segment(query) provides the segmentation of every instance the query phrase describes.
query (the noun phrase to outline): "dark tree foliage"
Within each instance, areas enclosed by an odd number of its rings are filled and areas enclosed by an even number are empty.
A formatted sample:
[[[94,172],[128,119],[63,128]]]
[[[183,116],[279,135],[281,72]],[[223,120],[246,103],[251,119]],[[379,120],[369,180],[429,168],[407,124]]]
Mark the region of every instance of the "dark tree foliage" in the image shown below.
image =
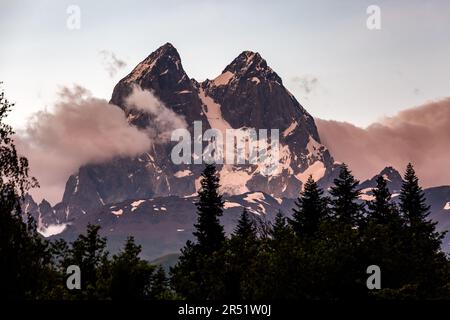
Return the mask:
[[[391,194],[387,186],[387,181],[381,176],[377,178],[377,184],[376,188],[372,190],[374,199],[367,203],[368,213],[366,227],[363,234],[365,249],[365,257],[367,261],[367,265],[378,265],[383,271],[383,286],[394,288],[399,288],[405,281],[404,269],[408,267],[406,265],[408,253],[405,246],[406,237],[405,228],[405,222],[398,209],[396,204],[391,201]]]
[[[430,207],[426,205],[426,201],[425,196],[419,184],[419,180],[411,163],[407,165],[400,195],[400,209],[407,223],[405,246],[409,252],[407,259],[408,267],[406,271],[407,278],[416,285],[418,295],[428,296],[437,295],[436,288],[440,287],[444,290],[449,290],[443,288],[448,280],[448,275],[445,266],[445,256],[440,250],[441,243],[445,233],[436,232],[436,222],[429,220],[430,211]]]
[[[67,244],[63,239],[49,243],[38,234],[36,224],[33,218],[22,210],[21,204],[27,191],[38,186],[37,180],[29,176],[29,166],[26,158],[18,155],[13,139],[14,131],[4,121],[12,106],[5,98],[2,91],[0,97],[0,281],[1,285],[0,298],[15,299],[169,299],[175,296],[168,286],[168,281],[163,270],[159,269],[138,257],[142,247],[135,244],[133,238],[129,238],[123,251],[110,259],[106,250],[106,238],[100,236],[100,226],[88,225],[86,234],[81,234],[73,243]],[[68,290],[66,286],[66,268],[71,265],[78,265],[81,271],[81,290]]]
[[[14,132],[11,127],[4,122],[12,106],[5,97],[3,90],[0,94],[0,281],[2,288],[0,292],[0,298],[17,299],[24,299],[39,298],[45,285],[46,274],[50,272],[50,265],[51,257],[48,251],[48,243],[37,234],[35,221],[21,209],[21,202],[25,194],[30,188],[38,186],[37,181],[29,175],[29,168],[27,159],[18,155],[13,138]]]
[[[252,219],[249,214],[248,210],[245,207],[244,209],[239,220],[238,221],[236,229],[235,228],[234,238],[243,241],[244,243],[247,242],[251,243],[255,241],[257,236],[256,227]]]
[[[272,224],[260,219],[258,227],[247,210],[243,211],[233,234],[224,241],[224,246],[210,255],[198,250],[199,243],[188,243],[178,264],[172,271],[172,282],[174,289],[184,297],[192,299],[215,299],[232,298],[252,300],[287,300],[309,299],[344,300],[442,298],[448,298],[448,262],[439,250],[441,235],[434,230],[434,224],[427,220],[427,208],[416,178],[411,178],[411,169],[407,169],[401,199],[406,199],[399,209],[392,199],[384,178],[380,177],[373,191],[374,199],[365,205],[359,197],[358,182],[352,175],[349,169],[344,165],[332,189],[329,201],[314,181],[309,179],[298,200],[291,221],[287,224],[287,218],[279,211]],[[366,283],[369,276],[366,271],[371,264],[381,267],[381,290],[369,290]],[[411,223],[411,216],[417,217]],[[405,201],[415,202],[414,206]],[[401,208],[409,208],[409,213]],[[212,273],[212,265],[217,266]]]
[[[155,266],[150,265],[147,261],[143,260],[139,257],[141,250],[141,246],[135,244],[133,237],[129,237],[122,252],[113,256],[111,264],[110,295],[112,299],[125,300],[139,300],[163,298],[167,288],[166,279],[163,269],[156,270]]]
[[[195,243],[188,241],[182,251],[182,255],[178,263],[171,271],[172,277],[171,282],[176,292],[183,296],[199,300],[202,299],[220,299],[226,297],[225,276],[224,272],[216,272],[225,270],[225,263],[224,259],[225,253],[225,236],[223,227],[220,223],[219,218],[223,212],[223,202],[222,197],[219,192],[219,179],[217,171],[214,165],[207,164],[202,174],[201,183],[201,187],[198,193],[199,199],[196,204],[198,217],[194,233],[193,233],[197,240]]]
[[[360,190],[358,189],[359,181],[355,179],[351,172],[346,164],[342,164],[338,178],[334,180],[334,184],[331,188],[330,193],[332,197],[331,204],[332,202],[332,210],[335,218],[338,222],[355,226],[361,222],[363,210],[363,205],[358,202],[360,194]]]
[[[290,221],[293,229],[297,236],[306,239],[310,239],[316,236],[322,222],[326,218],[327,212],[327,199],[323,196],[323,192],[311,176],[310,175],[304,186],[303,190],[300,194],[300,196],[295,203],[295,207],[293,211],[292,219]]]
[[[211,253],[221,248],[225,240],[225,237],[223,227],[219,222],[219,218],[223,213],[223,203],[222,196],[218,193],[219,185],[219,177],[215,166],[207,164],[202,174],[201,184],[201,188],[198,194],[199,199],[196,204],[197,208],[198,218],[197,224],[194,225],[196,229],[194,233],[198,241],[199,249],[207,253]]]
[[[81,284],[82,288],[84,288],[83,292],[87,298],[96,298],[98,280],[98,273],[97,271],[106,259],[108,254],[106,250],[106,238],[100,236],[99,231],[101,227],[94,225],[88,225],[86,235],[81,234],[72,244],[69,255],[69,260],[66,265],[78,265],[82,271]]]
[[[254,268],[252,262],[257,254],[259,249],[259,245],[257,239],[257,231],[255,223],[247,209],[244,208],[234,232],[228,242],[228,247],[226,251],[225,290],[225,297],[232,299],[253,299],[254,295],[251,291]]]

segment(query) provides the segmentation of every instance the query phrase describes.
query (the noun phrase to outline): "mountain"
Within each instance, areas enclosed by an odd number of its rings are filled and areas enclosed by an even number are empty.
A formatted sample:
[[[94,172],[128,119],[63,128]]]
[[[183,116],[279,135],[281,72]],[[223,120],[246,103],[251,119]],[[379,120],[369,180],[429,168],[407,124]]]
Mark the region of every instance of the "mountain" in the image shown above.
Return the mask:
[[[167,274],[170,272],[170,268],[176,265],[181,254],[179,253],[171,253],[173,254],[168,254],[157,258],[157,259],[150,261],[151,264],[156,265],[160,265],[164,269]]]
[[[257,164],[238,165],[228,164],[219,166],[224,194],[234,195],[252,191],[261,191],[276,197],[295,197],[309,174],[325,181],[333,174],[333,160],[329,152],[321,143],[314,120],[289,91],[284,87],[281,79],[258,53],[245,51],[230,63],[218,77],[200,83],[188,77],[183,68],[179,54],[171,44],[167,43],[158,49],[136,66],[129,75],[118,82],[113,91],[111,103],[123,109],[131,125],[146,129],[152,125],[152,116],[140,110],[131,109],[126,106],[126,100],[135,85],[150,91],[168,108],[186,120],[189,132],[193,133],[193,121],[201,121],[203,129],[214,128],[221,130],[228,128],[239,129],[280,129],[280,164],[276,172],[270,175],[262,175]],[[203,167],[197,164],[174,165],[170,158],[174,142],[157,143],[146,153],[134,158],[118,158],[102,164],[84,166],[68,179],[60,208],[71,219],[76,219],[85,212],[107,204],[133,199],[168,196],[189,196],[196,192],[196,183]]]
[[[449,235],[450,227],[450,186],[441,186],[429,188],[424,190],[425,196],[431,212],[430,217],[433,220],[438,222],[437,229],[442,232],[447,232],[444,238],[442,247],[445,252],[450,253],[450,233]]]
[[[140,63],[114,87],[110,103],[124,110],[130,124],[150,133],[158,115],[127,106],[127,99],[136,87],[149,91],[174,115],[184,119],[190,134],[194,135],[194,121],[201,122],[203,131],[213,128],[223,131],[227,129],[257,130],[262,129],[279,129],[280,161],[275,171],[268,174],[263,173],[260,164],[230,164],[218,165],[221,181],[221,190],[226,201],[224,214],[221,220],[227,233],[231,232],[243,208],[248,208],[255,218],[270,221],[279,209],[290,216],[294,201],[310,173],[326,190],[338,173],[336,164],[326,147],[322,144],[313,118],[284,86],[281,78],[268,65],[258,52],[243,51],[214,79],[200,82],[190,78],[184,71],[178,51],[168,43],[159,48]],[[199,164],[187,164],[175,165],[170,156],[176,142],[161,140],[153,144],[149,151],[135,157],[117,158],[104,163],[85,165],[68,178],[62,201],[53,207],[45,201],[37,205],[30,196],[24,200],[24,211],[36,217],[41,233],[47,236],[62,237],[69,241],[85,230],[87,223],[101,224],[103,235],[108,236],[110,250],[114,252],[120,248],[128,235],[134,235],[137,241],[143,245],[143,255],[149,259],[177,252],[192,235],[193,224],[196,219],[195,207],[193,203],[203,165]],[[401,184],[401,176],[395,169],[387,167],[379,174],[386,177],[392,192],[397,193]],[[360,184],[364,191],[362,200],[370,200],[371,188],[375,187],[376,176]],[[433,198],[436,190],[428,194]]]
[[[377,179],[381,176],[387,181],[387,185],[394,199],[400,192],[403,180],[401,175],[395,168],[391,167],[385,167],[381,172],[370,179],[362,182],[359,187],[362,193],[360,198],[363,200],[372,200],[373,196],[372,189],[376,187],[377,183]]]
[[[450,235],[448,232],[450,229],[450,186],[440,186],[438,187],[432,187],[424,190],[427,205],[430,206],[430,214],[429,218],[434,221],[438,222],[436,229],[441,232],[447,232],[443,241],[442,249],[446,252],[450,252]],[[397,202],[399,201],[398,195],[400,194],[403,179],[400,173],[393,167],[385,167],[380,173],[369,179],[361,183],[359,187],[362,193],[359,199],[369,201],[374,199],[372,189],[376,187],[376,181],[381,175],[386,179],[388,187],[392,195],[393,200]]]
[[[192,234],[197,217],[195,204],[196,197],[167,196],[128,200],[103,206],[89,212],[67,225],[63,233],[54,236],[55,239],[61,237],[72,242],[79,234],[85,232],[88,223],[98,224],[102,226],[101,234],[108,237],[108,247],[110,251],[116,252],[123,247],[124,242],[129,235],[133,235],[138,243],[142,245],[142,254],[144,258],[151,260],[161,256],[179,251],[187,241],[193,239]],[[248,209],[255,219],[268,222],[273,220],[279,209],[288,214],[293,205],[293,199],[287,199],[274,198],[261,192],[249,192],[244,194],[225,197],[224,212],[221,221],[228,235],[232,232],[244,207]]]

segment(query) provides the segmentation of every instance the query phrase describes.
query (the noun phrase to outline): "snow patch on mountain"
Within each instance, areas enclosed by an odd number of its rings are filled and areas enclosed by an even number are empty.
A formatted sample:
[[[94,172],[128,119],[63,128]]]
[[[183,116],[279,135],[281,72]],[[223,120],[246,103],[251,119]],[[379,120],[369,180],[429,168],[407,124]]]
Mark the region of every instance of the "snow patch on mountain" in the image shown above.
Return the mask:
[[[173,175],[177,178],[181,178],[185,177],[190,176],[193,174],[190,170],[181,170],[179,171],[178,171]]]
[[[251,203],[256,203],[256,201],[266,200],[265,199],[265,197],[263,193],[261,192],[253,192],[255,193],[250,193],[242,200],[244,200]]]
[[[150,61],[144,60],[143,62],[139,63],[131,73],[129,77],[125,81],[130,83],[135,81],[138,79],[143,75],[151,71],[154,66],[156,63],[157,59],[156,59],[152,61]]]
[[[289,174],[293,174],[294,172],[291,166],[291,163],[292,155],[288,145],[281,145],[279,149],[279,162],[277,168],[272,175],[272,176],[276,176],[287,170],[288,175]]]
[[[110,212],[113,214],[117,216],[119,216],[123,214],[123,209],[121,209],[114,211],[114,210]]]
[[[221,86],[226,85],[232,80],[235,75],[233,72],[227,71],[217,77],[212,81],[215,86]]]
[[[371,201],[375,199],[376,198],[372,195],[366,194],[362,194],[358,197],[362,200],[367,201]]]
[[[257,86],[260,82],[261,82],[259,78],[257,77],[252,77],[251,80],[252,82],[256,83]]]
[[[224,204],[224,209],[227,209],[235,207],[239,207],[241,206],[240,204],[235,202],[225,201]]]
[[[199,97],[203,104],[203,111],[206,116],[211,128],[217,129],[221,131],[223,136],[225,137],[226,129],[232,129],[231,125],[225,120],[223,119],[221,111],[221,106],[212,99],[211,97],[207,96],[203,88],[199,88]]]
[[[307,143],[308,156],[311,160],[312,157],[314,159],[320,156],[321,154],[321,149],[325,147],[324,146],[315,140],[313,137],[309,136],[308,145]]]
[[[446,210],[450,210],[450,202],[447,202],[444,207],[443,209]]]
[[[366,194],[372,191],[374,188],[370,187],[369,188],[365,188],[361,190],[361,193]]]
[[[77,174],[75,178],[76,178],[76,183],[75,188],[73,193],[75,194],[78,190],[79,184],[79,177]]]
[[[132,212],[136,210],[140,205],[146,201],[147,200],[138,200],[131,203],[132,208],[131,210]]]
[[[311,165],[304,171],[296,175],[296,178],[304,184],[307,180],[310,175],[311,175],[314,180],[317,181],[322,178],[325,174],[326,170],[326,168],[323,163],[324,162],[317,160],[319,161],[316,161]]]
[[[230,165],[224,165],[220,172],[219,171],[221,186],[219,190],[223,193],[230,195],[236,195],[245,193],[249,191],[246,185],[249,180],[253,177],[247,172],[238,167],[234,167]]]
[[[289,126],[288,128],[283,131],[283,137],[286,137],[290,135],[296,128],[298,124],[297,121],[293,121]]]
[[[42,227],[38,229],[38,231],[42,236],[47,237],[48,237],[62,233],[66,228],[67,227],[67,223],[63,223],[61,224],[51,224],[46,227]]]
[[[252,212],[258,214],[262,213],[266,214],[266,209],[264,205],[263,204],[271,206],[265,201],[266,199],[262,192],[254,192],[246,195],[247,196],[242,199],[245,201],[249,203],[256,204],[259,211],[256,211],[250,208],[247,208]]]

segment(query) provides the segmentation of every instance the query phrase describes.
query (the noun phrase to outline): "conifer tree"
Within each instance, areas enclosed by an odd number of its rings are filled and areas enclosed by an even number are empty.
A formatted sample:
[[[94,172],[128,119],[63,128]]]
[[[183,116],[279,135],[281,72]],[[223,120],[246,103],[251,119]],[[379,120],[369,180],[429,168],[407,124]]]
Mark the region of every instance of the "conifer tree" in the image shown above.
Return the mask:
[[[223,202],[222,197],[219,193],[219,178],[218,173],[214,165],[207,164],[202,174],[201,184],[201,188],[198,193],[199,199],[196,204],[198,217],[195,227],[194,235],[197,239],[199,249],[205,253],[211,253],[221,248],[225,240],[225,236],[223,227],[220,223],[219,218],[223,213]]]
[[[169,281],[164,270],[160,265],[156,270],[152,277],[151,282],[150,298],[153,299],[157,300],[168,299],[172,298],[172,294],[169,289]]]
[[[258,253],[258,244],[256,227],[246,208],[244,208],[229,242],[226,258],[226,278],[225,282],[226,290],[226,297],[232,299],[249,299],[254,298],[253,285],[254,287],[253,278],[254,273],[253,269],[256,257]]]
[[[391,194],[387,186],[387,180],[380,175],[377,179],[377,185],[372,191],[375,198],[368,202],[368,214],[366,227],[362,235],[366,243],[365,245],[367,265],[377,264],[383,271],[383,287],[390,288],[399,288],[405,281],[403,269],[406,268],[406,259],[409,254],[404,245],[405,231],[405,224],[396,205],[391,201]]]
[[[198,193],[199,199],[196,204],[198,217],[193,234],[197,240],[196,242],[188,241],[182,250],[182,254],[177,264],[171,270],[171,286],[182,296],[194,299],[219,299],[224,297],[225,293],[224,274],[216,272],[225,268],[224,256],[225,246],[225,233],[219,219],[223,212],[223,202],[222,197],[219,192],[219,177],[216,169],[214,165],[207,164],[202,174],[201,187]]]
[[[368,202],[369,214],[370,219],[379,224],[385,224],[391,220],[394,214],[398,214],[398,212],[395,212],[395,205],[391,201],[391,194],[387,186],[387,182],[381,175],[376,179],[377,185],[372,191],[374,196],[373,200]]]
[[[100,236],[100,226],[96,225],[88,224],[86,234],[80,234],[77,239],[73,242],[69,252],[68,261],[64,264],[69,265],[78,265],[82,271],[81,284],[81,290],[75,290],[74,294],[74,298],[92,299],[98,297],[99,292],[96,289],[98,285],[97,281],[99,280],[98,274],[103,263],[107,261],[108,252],[106,250],[106,238]]]
[[[440,247],[444,234],[436,231],[436,222],[429,220],[430,208],[426,203],[425,195],[419,184],[419,180],[411,163],[407,165],[400,195],[400,209],[406,220],[407,226],[407,238],[405,242],[409,251],[409,257],[407,273],[410,275],[411,281],[417,284],[419,292],[430,295],[435,294],[439,288],[445,284],[446,270],[445,255],[440,251]]]
[[[264,281],[266,284],[264,285],[266,298],[278,300],[292,300],[301,295],[298,284],[303,275],[299,271],[302,267],[301,258],[302,260],[302,248],[296,245],[294,234],[283,213],[279,210],[276,215],[275,220],[271,229],[268,250],[269,256],[267,260],[261,261],[266,267],[266,272]]]
[[[271,234],[273,241],[282,243],[281,242],[284,240],[288,238],[292,235],[291,230],[288,224],[287,223],[286,218],[282,212],[278,211],[275,217],[275,219],[271,232]]]
[[[367,267],[367,262],[364,258],[365,250],[364,250],[362,233],[364,224],[364,217],[363,212],[364,204],[360,202],[359,198],[360,192],[358,188],[359,181],[355,179],[346,164],[342,164],[338,178],[334,179],[334,184],[331,188],[330,193],[332,197],[330,201],[332,217],[324,223],[324,241],[321,241],[315,249],[319,255],[319,259],[325,261],[324,266],[320,268],[322,272],[327,274],[326,286],[321,285],[327,290],[325,294],[338,299],[350,299],[361,297],[362,293],[367,292],[364,283],[365,271]]]
[[[426,203],[425,196],[419,184],[419,180],[411,163],[410,162],[407,166],[401,191],[399,198],[400,200],[400,207],[407,220],[408,224],[414,232],[425,233],[424,235],[429,235],[429,233],[433,231],[436,224],[432,222],[428,219],[430,207]]]
[[[133,237],[128,237],[123,251],[113,256],[110,268],[111,278],[109,295],[112,299],[129,300],[139,300],[156,298],[152,293],[152,278],[154,274],[155,268],[146,261],[141,259],[139,256],[141,249],[141,245],[136,245]]]
[[[354,226],[361,222],[363,209],[363,204],[358,203],[358,199],[361,191],[358,189],[359,181],[355,179],[351,172],[346,164],[342,164],[338,178],[334,180],[334,184],[331,188],[330,193],[333,197],[331,201],[334,217],[338,222]]]
[[[405,217],[411,233],[421,245],[425,245],[430,250],[435,251],[439,250],[441,239],[442,241],[443,234],[436,232],[435,227],[437,223],[429,220],[430,208],[426,203],[425,195],[419,184],[419,180],[411,163],[410,162],[407,166],[401,191],[399,198],[400,200],[400,209]],[[421,242],[423,239],[427,244]]]
[[[311,176],[309,176],[303,190],[300,194],[300,196],[295,203],[295,207],[293,210],[293,215],[290,221],[291,224],[295,233],[298,237],[311,239],[318,232],[320,224],[327,215],[327,201],[325,197],[323,197],[323,192]]]
[[[246,242],[248,242],[256,240],[256,228],[253,221],[252,221],[246,208],[244,208],[236,227],[233,237],[238,238]]]

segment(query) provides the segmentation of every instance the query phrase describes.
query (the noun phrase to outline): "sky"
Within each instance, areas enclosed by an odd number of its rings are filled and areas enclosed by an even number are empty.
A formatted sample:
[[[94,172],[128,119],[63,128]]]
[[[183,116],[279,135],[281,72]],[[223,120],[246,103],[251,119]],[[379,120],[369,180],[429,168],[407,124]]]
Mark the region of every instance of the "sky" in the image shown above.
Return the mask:
[[[95,97],[108,100],[116,83],[133,69],[135,65],[164,43],[170,42],[179,50],[183,65],[188,75],[200,81],[215,78],[243,50],[257,51],[282,78],[285,85],[312,115],[321,119],[344,121],[360,127],[365,127],[387,116],[393,116],[402,110],[446,98],[450,91],[450,40],[450,2],[405,0],[394,1],[364,0],[333,1],[213,1],[209,0],[151,1],[46,1],[0,0],[0,80],[8,98],[17,104],[8,121],[17,128],[25,126],[29,117],[39,110],[53,109],[59,88],[77,84],[89,89]],[[369,30],[366,24],[369,15],[366,10],[370,4],[380,7],[381,29]],[[66,11],[70,5],[76,5],[80,10],[80,28],[73,30],[66,26],[70,14]]]

